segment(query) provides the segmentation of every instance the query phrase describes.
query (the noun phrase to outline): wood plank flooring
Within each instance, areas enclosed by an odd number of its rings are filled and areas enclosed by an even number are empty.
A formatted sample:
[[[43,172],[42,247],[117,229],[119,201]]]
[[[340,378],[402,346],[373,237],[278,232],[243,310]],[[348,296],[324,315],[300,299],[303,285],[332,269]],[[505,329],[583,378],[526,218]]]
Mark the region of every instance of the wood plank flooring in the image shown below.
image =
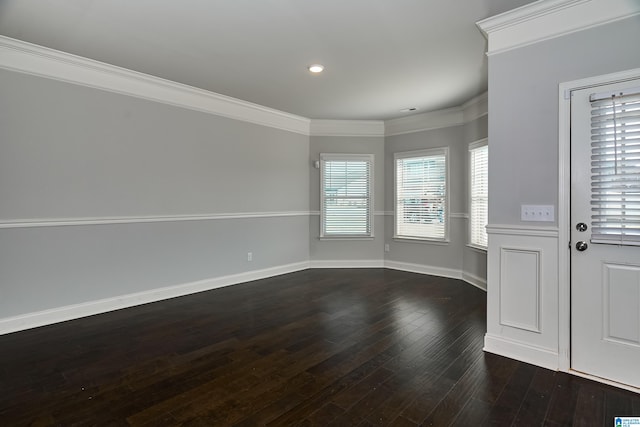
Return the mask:
[[[482,352],[483,336],[486,329],[486,294],[461,281],[383,269],[306,270],[304,271],[21,332],[0,336],[0,425],[5,426],[361,426],[486,426],[613,426],[613,416],[640,416],[640,395]]]

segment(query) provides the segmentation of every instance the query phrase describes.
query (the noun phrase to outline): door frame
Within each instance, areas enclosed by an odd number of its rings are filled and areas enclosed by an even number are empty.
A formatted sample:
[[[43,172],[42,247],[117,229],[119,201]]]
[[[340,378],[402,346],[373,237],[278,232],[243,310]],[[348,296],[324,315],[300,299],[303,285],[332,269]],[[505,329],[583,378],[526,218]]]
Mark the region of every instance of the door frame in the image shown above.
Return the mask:
[[[570,169],[571,159],[570,153],[571,99],[571,91],[578,90],[613,83],[619,83],[640,78],[640,68],[561,83],[559,87],[559,172],[558,179],[559,183],[558,194],[558,279],[559,349],[559,357],[558,364],[559,370],[638,392],[638,389],[572,370],[571,365],[571,303],[570,292],[571,288],[570,209],[571,195],[570,191],[571,179]]]

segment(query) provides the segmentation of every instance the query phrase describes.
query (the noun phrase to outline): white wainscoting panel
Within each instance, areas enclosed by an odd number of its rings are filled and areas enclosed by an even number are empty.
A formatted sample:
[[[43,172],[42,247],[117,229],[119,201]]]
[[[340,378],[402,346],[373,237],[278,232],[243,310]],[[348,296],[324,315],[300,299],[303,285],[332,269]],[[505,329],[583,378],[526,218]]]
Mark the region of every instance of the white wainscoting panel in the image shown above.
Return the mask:
[[[559,366],[558,333],[559,325],[558,306],[558,232],[556,227],[545,227],[510,225],[491,225],[487,227],[489,238],[487,284],[487,333],[485,337],[485,351],[491,352],[544,367],[557,370]]]
[[[540,333],[540,266],[541,252],[537,250],[527,250],[515,248],[502,247],[500,257],[501,262],[500,279],[500,324],[533,332]]]

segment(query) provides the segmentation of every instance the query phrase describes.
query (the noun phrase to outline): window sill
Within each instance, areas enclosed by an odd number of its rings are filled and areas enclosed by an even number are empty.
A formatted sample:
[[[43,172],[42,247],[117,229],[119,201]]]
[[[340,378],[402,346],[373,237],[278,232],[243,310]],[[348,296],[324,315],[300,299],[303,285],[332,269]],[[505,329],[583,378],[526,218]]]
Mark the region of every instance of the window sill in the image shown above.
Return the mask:
[[[398,236],[394,236],[393,239],[396,241],[406,243],[430,244],[437,245],[449,245],[450,241],[448,239],[442,240],[437,240],[421,238],[414,238]]]
[[[486,254],[488,249],[487,247],[484,247],[472,244],[468,243],[470,244],[466,244],[466,248],[467,247],[475,251],[480,252]]]
[[[321,241],[370,241],[374,240],[374,236],[361,236],[363,237],[357,236],[320,236],[318,239]]]

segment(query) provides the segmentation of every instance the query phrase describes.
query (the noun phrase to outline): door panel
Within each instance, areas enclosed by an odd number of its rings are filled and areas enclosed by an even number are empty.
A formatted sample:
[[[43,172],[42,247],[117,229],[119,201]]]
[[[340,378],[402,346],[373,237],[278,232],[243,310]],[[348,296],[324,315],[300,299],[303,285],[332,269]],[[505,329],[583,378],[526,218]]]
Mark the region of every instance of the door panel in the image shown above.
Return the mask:
[[[574,370],[640,388],[640,284],[640,246],[594,242],[591,237],[593,208],[592,201],[601,196],[592,191],[592,160],[600,155],[597,149],[592,147],[591,109],[590,96],[595,93],[599,94],[640,87],[640,80],[573,91],[571,95],[571,366]],[[620,170],[628,170],[628,160],[620,161]],[[619,140],[614,143],[617,157]],[[627,134],[620,134],[619,139],[628,138]],[[640,180],[629,184],[640,186]]]

